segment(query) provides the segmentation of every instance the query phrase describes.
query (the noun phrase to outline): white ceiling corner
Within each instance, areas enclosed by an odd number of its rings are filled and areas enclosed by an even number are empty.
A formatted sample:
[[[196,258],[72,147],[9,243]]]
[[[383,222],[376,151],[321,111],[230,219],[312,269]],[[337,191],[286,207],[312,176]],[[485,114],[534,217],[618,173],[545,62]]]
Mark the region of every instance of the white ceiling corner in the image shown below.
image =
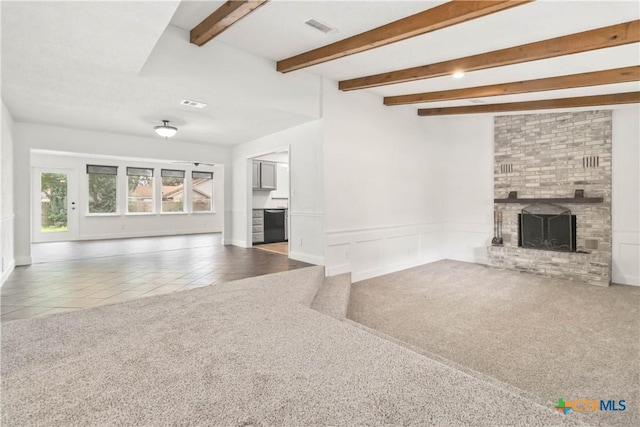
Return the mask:
[[[71,62],[85,62],[124,72],[132,72],[136,73],[140,70],[180,4],[179,0],[158,2],[98,1],[2,2],[2,31],[9,36],[9,40],[3,38],[3,54],[8,56],[3,61],[19,60],[45,66],[54,58]]]

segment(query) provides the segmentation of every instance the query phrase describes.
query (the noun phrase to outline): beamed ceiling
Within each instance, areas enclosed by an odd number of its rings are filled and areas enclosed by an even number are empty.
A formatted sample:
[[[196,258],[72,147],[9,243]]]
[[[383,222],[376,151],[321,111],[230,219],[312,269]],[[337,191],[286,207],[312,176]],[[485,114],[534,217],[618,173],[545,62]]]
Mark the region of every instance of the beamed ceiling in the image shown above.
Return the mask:
[[[17,119],[72,125],[64,118],[70,114],[102,130],[107,120],[122,122],[119,132],[141,134],[149,129],[135,130],[166,117],[178,125],[189,140],[234,144],[320,117],[317,110],[295,96],[314,86],[318,75],[331,80],[347,95],[363,90],[377,95],[382,105],[422,116],[491,113],[612,106],[640,102],[640,3],[633,1],[307,1],[263,0],[241,1],[92,2],[48,3],[3,4],[3,97]],[[175,97],[196,99],[210,104],[199,113],[175,107]],[[335,29],[325,34],[304,23],[312,18]],[[270,71],[258,81],[251,80],[251,72],[263,66]],[[50,75],[33,73],[33,68],[46,66]],[[107,79],[106,89],[96,89],[96,84]],[[461,79],[452,77],[457,72],[465,73]],[[294,99],[295,107],[284,105]],[[78,99],[81,93],[92,98]]]

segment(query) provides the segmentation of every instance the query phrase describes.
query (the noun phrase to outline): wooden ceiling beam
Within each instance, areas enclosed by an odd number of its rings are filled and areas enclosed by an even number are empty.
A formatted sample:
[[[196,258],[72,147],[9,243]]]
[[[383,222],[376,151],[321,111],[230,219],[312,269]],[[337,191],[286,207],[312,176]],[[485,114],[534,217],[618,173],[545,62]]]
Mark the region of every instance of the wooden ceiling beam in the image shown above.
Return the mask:
[[[454,0],[424,11],[339,41],[277,62],[277,71],[285,73],[386,45],[474,19],[517,6],[531,2],[533,0],[494,1],[466,1]]]
[[[508,112],[535,110],[598,106],[636,103],[640,103],[640,92],[628,92],[623,93],[556,99],[509,103],[454,107],[423,109],[418,109],[418,116],[425,116],[456,115],[465,114]]]
[[[270,0],[229,0],[220,7],[190,31],[190,42],[199,46],[202,46],[256,9],[268,2]]]
[[[339,81],[339,88],[344,91],[369,88],[450,75],[457,71],[468,72],[562,56],[639,42],[640,38],[640,20],[628,22],[546,40],[485,53],[417,67],[347,80]]]
[[[545,91],[585,87],[636,81],[640,81],[640,65],[607,70],[539,79],[459,89],[384,97],[384,105],[392,106],[431,102],[467,99]]]

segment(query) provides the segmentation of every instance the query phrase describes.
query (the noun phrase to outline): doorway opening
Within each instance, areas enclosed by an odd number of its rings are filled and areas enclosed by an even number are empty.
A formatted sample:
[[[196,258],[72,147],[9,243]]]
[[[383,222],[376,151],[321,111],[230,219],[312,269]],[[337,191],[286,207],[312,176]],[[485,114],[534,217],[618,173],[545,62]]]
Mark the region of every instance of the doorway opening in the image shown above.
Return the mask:
[[[53,242],[75,240],[78,232],[77,187],[75,180],[75,171],[71,169],[34,168],[32,180],[33,186],[33,209],[32,234],[34,242]]]
[[[271,252],[288,255],[289,251],[290,229],[289,213],[290,201],[290,181],[289,152],[287,148],[277,151],[250,158],[251,170],[251,194],[249,198],[251,217],[251,243],[253,247]]]

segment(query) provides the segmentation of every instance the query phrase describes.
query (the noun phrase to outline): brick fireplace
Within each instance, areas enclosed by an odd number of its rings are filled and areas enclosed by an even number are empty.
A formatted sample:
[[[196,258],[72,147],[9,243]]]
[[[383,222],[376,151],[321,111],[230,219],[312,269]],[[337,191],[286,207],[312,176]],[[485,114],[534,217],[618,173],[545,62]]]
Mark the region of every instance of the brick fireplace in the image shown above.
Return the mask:
[[[611,111],[602,111],[504,116],[496,117],[494,123],[494,185],[495,209],[500,212],[503,224],[502,245],[488,246],[488,258],[491,266],[528,272],[606,286],[610,283],[612,256],[611,233]]]

